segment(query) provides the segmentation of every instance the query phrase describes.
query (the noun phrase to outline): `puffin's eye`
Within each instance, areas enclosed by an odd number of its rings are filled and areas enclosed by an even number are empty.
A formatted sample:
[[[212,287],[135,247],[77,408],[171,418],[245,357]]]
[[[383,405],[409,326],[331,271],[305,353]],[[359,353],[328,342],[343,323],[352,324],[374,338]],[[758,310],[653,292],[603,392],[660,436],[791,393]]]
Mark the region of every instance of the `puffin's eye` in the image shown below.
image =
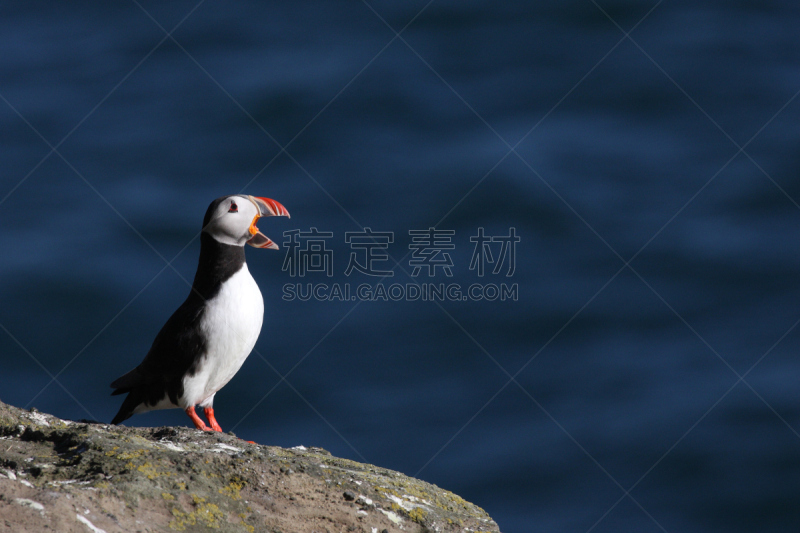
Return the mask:
[[[238,208],[237,204],[233,201],[232,201],[228,212],[231,213],[238,212]]]

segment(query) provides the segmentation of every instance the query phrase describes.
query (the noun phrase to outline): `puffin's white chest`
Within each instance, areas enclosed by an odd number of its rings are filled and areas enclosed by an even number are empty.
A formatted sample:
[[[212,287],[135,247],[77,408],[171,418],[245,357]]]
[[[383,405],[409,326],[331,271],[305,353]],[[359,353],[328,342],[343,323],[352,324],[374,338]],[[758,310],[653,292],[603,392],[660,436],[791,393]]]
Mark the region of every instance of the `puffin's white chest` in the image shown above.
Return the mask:
[[[224,283],[217,295],[208,301],[200,326],[206,340],[207,349],[198,366],[195,374],[184,378],[184,393],[183,398],[187,405],[193,405],[203,402],[224,386],[238,371],[253,348],[261,330],[264,310],[262,296],[256,283],[250,274],[245,263],[241,269]]]

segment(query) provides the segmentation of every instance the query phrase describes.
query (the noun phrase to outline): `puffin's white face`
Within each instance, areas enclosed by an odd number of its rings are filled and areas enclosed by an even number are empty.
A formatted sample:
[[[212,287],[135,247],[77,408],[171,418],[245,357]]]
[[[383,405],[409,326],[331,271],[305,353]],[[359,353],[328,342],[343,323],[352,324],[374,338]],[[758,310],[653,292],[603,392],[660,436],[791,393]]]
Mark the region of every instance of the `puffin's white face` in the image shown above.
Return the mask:
[[[242,246],[246,243],[258,248],[265,248],[278,249],[277,245],[257,229],[256,223],[259,218],[265,216],[289,216],[288,211],[279,203],[271,199],[246,195],[232,195],[215,200],[209,207],[204,223],[203,231],[209,233],[217,242],[237,246]]]

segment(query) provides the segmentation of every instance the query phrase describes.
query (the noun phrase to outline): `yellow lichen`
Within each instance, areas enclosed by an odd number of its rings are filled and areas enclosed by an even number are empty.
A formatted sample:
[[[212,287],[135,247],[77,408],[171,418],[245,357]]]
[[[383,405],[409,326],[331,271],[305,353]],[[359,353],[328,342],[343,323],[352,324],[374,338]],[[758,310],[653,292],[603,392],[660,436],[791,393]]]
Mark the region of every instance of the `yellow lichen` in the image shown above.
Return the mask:
[[[175,507],[170,510],[174,518],[168,525],[172,530],[184,531],[189,526],[201,525],[216,529],[220,527],[219,521],[225,516],[216,504],[206,502],[205,498],[192,494],[193,503],[196,508],[192,511],[187,513]]]
[[[146,450],[141,449],[137,450],[128,452],[117,453],[117,458],[121,460],[131,460],[140,457],[146,453]]]
[[[172,514],[175,518],[167,524],[171,529],[179,531],[185,531],[187,525],[196,525],[196,518],[190,515],[192,513],[186,513],[176,508],[172,508],[171,511]]]
[[[240,500],[241,496],[240,491],[245,485],[245,481],[238,477],[239,476],[234,476],[231,480],[228,486],[222,488],[218,490],[219,493],[226,495],[235,500]]]
[[[132,462],[126,463],[126,467],[130,469],[134,469],[144,474],[148,479],[152,480],[162,476],[169,476],[173,474],[170,472],[160,472],[151,462],[146,462],[141,465],[136,465]]]
[[[161,495],[163,499],[168,500],[174,500],[175,498],[174,496],[168,493],[164,492],[163,491]]]
[[[380,493],[385,497],[386,496],[391,495],[399,497],[402,496],[396,490],[388,488],[388,487],[377,486],[376,485],[375,490]]]
[[[219,527],[218,521],[224,516],[222,512],[216,504],[207,503],[202,505],[195,511],[198,517],[198,521],[209,527],[215,528]]]
[[[213,472],[208,472],[204,470],[201,470],[195,467],[194,466],[193,470],[196,474],[207,478],[215,478],[219,477],[219,475]]]
[[[427,515],[427,513],[422,507],[416,507],[407,513],[410,520],[415,521],[415,522],[422,523]]]
[[[255,529],[255,527],[251,525],[246,523],[246,520],[247,516],[245,513],[241,513],[238,515],[241,520],[241,523],[248,533],[254,533]]]

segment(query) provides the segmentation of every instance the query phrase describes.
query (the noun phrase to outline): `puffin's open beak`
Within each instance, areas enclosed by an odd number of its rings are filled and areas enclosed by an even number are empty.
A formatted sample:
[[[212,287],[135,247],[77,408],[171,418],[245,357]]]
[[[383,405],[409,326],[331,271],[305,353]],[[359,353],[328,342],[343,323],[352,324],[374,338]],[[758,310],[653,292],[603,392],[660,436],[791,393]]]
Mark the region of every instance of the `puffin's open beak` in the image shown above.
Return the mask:
[[[270,216],[283,216],[290,217],[289,213],[283,205],[276,201],[268,198],[261,197],[247,196],[250,200],[257,208],[259,214],[255,216],[248,230],[252,236],[247,242],[251,246],[258,248],[278,249],[279,246],[259,231],[256,224],[259,218]]]

